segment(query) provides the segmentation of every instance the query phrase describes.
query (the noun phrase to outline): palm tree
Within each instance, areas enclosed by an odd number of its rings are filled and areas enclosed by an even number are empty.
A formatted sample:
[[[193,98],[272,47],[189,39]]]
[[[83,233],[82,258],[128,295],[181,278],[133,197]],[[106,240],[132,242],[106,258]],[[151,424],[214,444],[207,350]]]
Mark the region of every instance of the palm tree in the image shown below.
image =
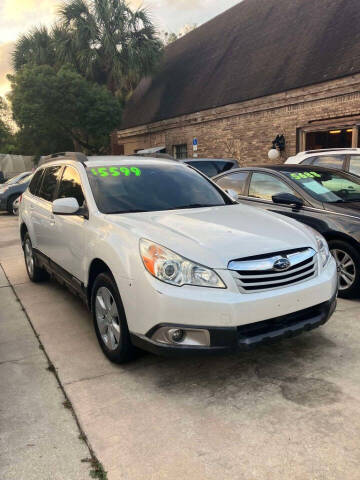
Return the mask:
[[[49,65],[53,66],[55,63],[55,50],[52,38],[46,27],[34,28],[30,33],[21,36],[17,41],[15,45],[15,49],[12,56],[12,60],[13,66],[16,72],[20,70],[25,64],[45,65]]]
[[[114,94],[118,95],[125,100],[132,92],[142,77],[151,74],[159,61],[162,51],[162,44],[146,10],[140,9],[134,11],[129,8],[125,0],[69,0],[59,10],[60,20],[59,25],[53,30],[53,37],[57,59],[62,63],[71,63],[83,75],[89,79],[105,85]]]

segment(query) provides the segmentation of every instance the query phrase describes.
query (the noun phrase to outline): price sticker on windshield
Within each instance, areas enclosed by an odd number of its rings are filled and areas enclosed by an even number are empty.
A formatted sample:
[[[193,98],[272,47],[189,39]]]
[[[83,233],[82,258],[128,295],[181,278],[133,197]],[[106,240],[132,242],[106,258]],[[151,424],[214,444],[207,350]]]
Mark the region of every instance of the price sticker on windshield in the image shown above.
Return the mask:
[[[307,171],[308,172],[303,172],[291,173],[290,175],[293,179],[298,180],[306,179],[309,178],[313,179],[314,178],[321,178],[321,176],[319,173],[315,172],[311,172]]]
[[[91,168],[91,172],[94,176],[107,177],[111,176],[113,177],[124,176],[128,177],[132,175],[134,175],[138,177],[141,176],[141,171],[139,168],[135,167],[118,167],[112,166],[114,167],[103,167]]]

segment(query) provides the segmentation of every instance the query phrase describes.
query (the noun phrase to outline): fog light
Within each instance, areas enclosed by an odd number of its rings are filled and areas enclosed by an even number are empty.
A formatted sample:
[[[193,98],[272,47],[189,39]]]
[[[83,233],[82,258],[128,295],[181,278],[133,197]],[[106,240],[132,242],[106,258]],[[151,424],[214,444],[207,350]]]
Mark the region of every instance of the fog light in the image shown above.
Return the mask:
[[[164,344],[171,345],[178,344],[176,345],[180,346],[209,347],[211,345],[210,336],[210,332],[206,329],[186,327],[182,328],[176,328],[176,326],[160,326],[156,331],[152,333],[151,338],[153,341]]]
[[[180,329],[172,329],[168,331],[168,335],[170,340],[175,343],[179,343],[183,341],[185,337],[185,331]]]

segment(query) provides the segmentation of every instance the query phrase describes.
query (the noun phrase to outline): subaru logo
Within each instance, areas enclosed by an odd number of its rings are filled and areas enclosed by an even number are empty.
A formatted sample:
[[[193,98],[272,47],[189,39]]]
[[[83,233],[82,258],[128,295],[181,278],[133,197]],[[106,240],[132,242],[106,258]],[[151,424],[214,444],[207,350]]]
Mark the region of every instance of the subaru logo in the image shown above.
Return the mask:
[[[276,261],[273,266],[273,270],[280,272],[285,271],[289,269],[291,265],[290,261],[286,258],[281,258]]]

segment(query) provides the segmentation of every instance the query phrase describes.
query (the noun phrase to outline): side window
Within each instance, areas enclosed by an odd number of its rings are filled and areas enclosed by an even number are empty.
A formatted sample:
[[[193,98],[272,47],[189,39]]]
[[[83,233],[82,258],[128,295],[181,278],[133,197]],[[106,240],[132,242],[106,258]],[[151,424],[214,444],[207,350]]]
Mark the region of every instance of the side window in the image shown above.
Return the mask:
[[[43,177],[38,196],[48,201],[52,201],[53,200],[57,184],[58,176],[61,166],[53,166],[45,169]]]
[[[41,181],[42,176],[43,172],[43,169],[39,169],[34,175],[29,185],[29,190],[31,194],[36,195],[37,193],[38,188]]]
[[[309,157],[307,158],[301,162],[301,164],[306,165],[312,165],[314,161],[317,157]]]
[[[312,164],[313,165],[322,166],[337,169],[342,169],[343,167],[344,162],[345,158],[345,155],[322,155],[324,156],[320,156],[314,157]]]
[[[354,174],[360,176],[360,155],[351,155],[350,157],[349,172]]]
[[[58,198],[69,198],[71,197],[76,198],[80,206],[82,206],[84,202],[84,197],[82,189],[81,184],[80,176],[77,170],[71,167],[66,167],[62,176],[57,197]]]
[[[235,191],[240,195],[245,195],[245,189],[246,183],[248,176],[248,172],[238,172],[236,173],[230,174],[223,177],[218,180],[217,183],[222,189],[227,190],[231,189]]]
[[[269,201],[272,201],[272,196],[281,193],[289,193],[294,194],[294,191],[285,183],[281,180],[272,175],[263,173],[258,173],[256,172],[252,174],[249,191],[249,196]]]

